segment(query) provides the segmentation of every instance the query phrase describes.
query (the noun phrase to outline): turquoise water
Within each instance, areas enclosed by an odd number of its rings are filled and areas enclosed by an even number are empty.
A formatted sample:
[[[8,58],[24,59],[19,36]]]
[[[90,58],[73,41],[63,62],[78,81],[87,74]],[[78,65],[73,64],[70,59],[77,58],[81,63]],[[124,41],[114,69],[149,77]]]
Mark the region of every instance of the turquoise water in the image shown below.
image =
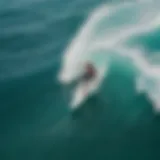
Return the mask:
[[[34,0],[26,1],[19,0],[15,1],[2,0],[0,3],[0,160],[7,160],[80,160],[84,159],[101,160],[107,159],[110,160],[156,160],[160,158],[159,153],[160,132],[159,105],[159,91],[160,87],[159,80],[159,7],[160,5],[158,1],[134,2],[129,3],[117,1],[106,2],[108,1],[92,0],[84,1],[80,0],[72,1],[54,0],[38,1]],[[71,74],[67,69],[64,73],[72,79],[77,59],[71,57],[82,56],[99,53],[99,58],[104,64],[107,60],[109,69],[97,94],[90,98],[74,112],[69,108],[70,89],[59,82],[56,78],[65,62],[61,60],[64,54],[71,58],[70,63],[65,65],[71,65]],[[84,31],[81,37],[79,34],[80,31]],[[65,53],[74,53],[71,56]],[[73,38],[77,38],[73,44]]]

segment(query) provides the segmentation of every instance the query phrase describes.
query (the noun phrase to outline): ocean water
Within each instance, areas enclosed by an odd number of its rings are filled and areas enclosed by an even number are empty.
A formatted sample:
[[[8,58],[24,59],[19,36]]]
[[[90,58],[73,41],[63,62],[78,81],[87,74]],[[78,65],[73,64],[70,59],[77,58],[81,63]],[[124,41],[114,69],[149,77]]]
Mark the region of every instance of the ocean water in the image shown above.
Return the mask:
[[[160,59],[159,55],[160,45],[159,29],[160,11],[159,12],[160,2],[157,0],[131,1],[79,0],[73,1],[65,0],[30,0],[26,1],[22,0],[1,0],[0,3],[0,160],[89,160],[156,160],[160,159],[159,151],[160,149],[160,119],[159,115],[160,103]],[[71,82],[79,75],[80,60],[85,61],[89,59],[93,59],[101,65],[107,64],[108,69],[104,76],[103,82],[99,87],[98,93],[89,98],[74,112],[69,105],[72,90],[59,81],[58,76],[60,73],[63,78]]]

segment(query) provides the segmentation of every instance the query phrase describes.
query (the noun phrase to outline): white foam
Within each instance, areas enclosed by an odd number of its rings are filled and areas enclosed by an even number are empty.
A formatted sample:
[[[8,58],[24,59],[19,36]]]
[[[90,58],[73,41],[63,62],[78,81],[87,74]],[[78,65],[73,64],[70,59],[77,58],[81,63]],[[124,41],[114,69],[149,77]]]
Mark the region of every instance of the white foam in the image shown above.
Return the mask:
[[[94,13],[91,15],[90,15],[88,19],[80,31],[75,37],[72,41],[70,45],[69,45],[64,53],[63,61],[62,64],[62,68],[60,72],[59,77],[60,81],[64,83],[68,83],[73,80],[81,73],[80,66],[83,66],[83,63],[89,55],[89,53],[87,53],[88,48],[91,44],[92,40],[92,34],[94,34],[94,29],[98,23],[98,21],[104,17],[104,15],[108,15],[111,11],[109,7],[102,6],[101,8],[96,9]]]

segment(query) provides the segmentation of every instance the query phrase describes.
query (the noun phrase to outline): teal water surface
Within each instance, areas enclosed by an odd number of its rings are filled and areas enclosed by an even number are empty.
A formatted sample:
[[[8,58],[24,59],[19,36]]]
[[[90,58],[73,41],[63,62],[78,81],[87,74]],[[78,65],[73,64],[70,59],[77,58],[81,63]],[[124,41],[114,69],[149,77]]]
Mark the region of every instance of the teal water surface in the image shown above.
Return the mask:
[[[95,160],[157,160],[160,158],[159,153],[160,137],[160,121],[158,113],[153,111],[154,104],[148,97],[147,91],[138,94],[135,84],[136,77],[138,72],[130,62],[121,58],[114,59],[110,66],[109,71],[98,93],[89,99],[76,111],[72,112],[68,105],[68,97],[66,96],[69,92],[57,79],[63,53],[68,44],[76,34],[77,30],[82,27],[84,22],[92,11],[104,2],[108,5],[113,3],[108,1],[92,0],[85,1],[81,0],[72,1],[56,0],[37,1],[33,0],[25,1],[21,0],[3,1],[0,2],[0,160],[7,160],[86,160],[90,159]],[[139,35],[128,40],[128,45],[134,47],[139,46],[144,47],[147,54],[151,55],[159,51],[158,43],[159,39],[157,28]],[[155,12],[159,11],[153,9],[157,4],[152,3],[148,8],[151,7]],[[119,2],[114,1],[114,5],[125,3]],[[121,17],[125,19],[125,10]],[[114,24],[118,25],[119,17]],[[140,10],[144,7],[138,5]],[[135,17],[135,13],[129,12]],[[149,23],[148,17],[145,20]]]

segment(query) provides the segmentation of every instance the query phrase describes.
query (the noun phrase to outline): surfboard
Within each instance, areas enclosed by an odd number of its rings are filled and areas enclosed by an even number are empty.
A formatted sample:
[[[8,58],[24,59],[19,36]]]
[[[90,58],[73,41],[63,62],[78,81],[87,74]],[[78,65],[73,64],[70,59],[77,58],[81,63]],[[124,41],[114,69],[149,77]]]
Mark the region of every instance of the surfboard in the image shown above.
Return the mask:
[[[85,101],[96,92],[100,85],[104,77],[106,70],[106,65],[105,67],[98,69],[97,70],[98,74],[96,78],[91,81],[87,83],[88,82],[82,82],[78,84],[73,93],[73,94],[70,106],[71,106],[72,109],[76,109],[77,108]]]

